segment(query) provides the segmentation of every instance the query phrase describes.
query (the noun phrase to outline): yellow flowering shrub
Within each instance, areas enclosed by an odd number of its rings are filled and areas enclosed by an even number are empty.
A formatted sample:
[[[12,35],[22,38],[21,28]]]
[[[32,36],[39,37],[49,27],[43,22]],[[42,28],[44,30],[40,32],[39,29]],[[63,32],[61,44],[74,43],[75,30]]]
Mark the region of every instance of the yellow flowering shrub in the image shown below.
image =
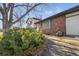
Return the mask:
[[[8,34],[4,37],[3,38],[3,39],[0,43],[0,55],[24,55],[24,51],[36,51],[38,49],[42,48],[44,43],[44,38],[42,33],[40,32],[34,31],[36,30],[28,29],[11,29],[6,33]]]

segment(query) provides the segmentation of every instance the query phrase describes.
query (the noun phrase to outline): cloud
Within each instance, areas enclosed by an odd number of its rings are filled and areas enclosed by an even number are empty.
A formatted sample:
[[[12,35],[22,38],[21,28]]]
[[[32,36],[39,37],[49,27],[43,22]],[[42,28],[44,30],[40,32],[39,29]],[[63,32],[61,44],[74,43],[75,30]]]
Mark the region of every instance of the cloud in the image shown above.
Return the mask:
[[[45,11],[44,14],[52,14],[54,12],[50,10],[47,11]]]

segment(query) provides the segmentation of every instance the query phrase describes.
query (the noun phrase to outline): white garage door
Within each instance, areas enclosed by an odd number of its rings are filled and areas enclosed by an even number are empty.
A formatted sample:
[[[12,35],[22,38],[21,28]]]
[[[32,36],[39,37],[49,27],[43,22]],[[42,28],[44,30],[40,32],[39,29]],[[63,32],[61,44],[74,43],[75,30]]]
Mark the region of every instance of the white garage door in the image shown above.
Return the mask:
[[[75,15],[77,16],[74,16],[66,18],[66,34],[69,35],[79,35],[79,15]]]

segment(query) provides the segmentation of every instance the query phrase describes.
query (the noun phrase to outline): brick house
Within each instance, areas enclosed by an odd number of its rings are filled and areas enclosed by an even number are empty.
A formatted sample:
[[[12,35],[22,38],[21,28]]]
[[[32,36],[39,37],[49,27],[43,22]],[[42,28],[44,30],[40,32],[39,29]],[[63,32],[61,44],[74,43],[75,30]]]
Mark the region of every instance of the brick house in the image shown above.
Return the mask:
[[[37,30],[39,30],[46,34],[59,35],[74,35],[75,37],[75,35],[79,36],[79,26],[78,28],[79,22],[79,5],[75,7],[74,7],[59,13],[55,15],[49,17],[40,21],[35,23],[35,24],[37,28]]]

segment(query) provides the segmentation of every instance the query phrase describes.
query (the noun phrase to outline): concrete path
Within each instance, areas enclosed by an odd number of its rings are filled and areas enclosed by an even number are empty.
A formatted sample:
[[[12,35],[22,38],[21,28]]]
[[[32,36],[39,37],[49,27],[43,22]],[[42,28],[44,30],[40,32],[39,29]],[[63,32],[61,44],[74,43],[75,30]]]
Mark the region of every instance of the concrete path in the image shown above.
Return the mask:
[[[46,41],[46,48],[44,50],[43,56],[79,56],[79,50],[74,50],[76,49],[66,46],[62,45],[62,46],[55,43],[52,37],[50,36],[45,35]]]

